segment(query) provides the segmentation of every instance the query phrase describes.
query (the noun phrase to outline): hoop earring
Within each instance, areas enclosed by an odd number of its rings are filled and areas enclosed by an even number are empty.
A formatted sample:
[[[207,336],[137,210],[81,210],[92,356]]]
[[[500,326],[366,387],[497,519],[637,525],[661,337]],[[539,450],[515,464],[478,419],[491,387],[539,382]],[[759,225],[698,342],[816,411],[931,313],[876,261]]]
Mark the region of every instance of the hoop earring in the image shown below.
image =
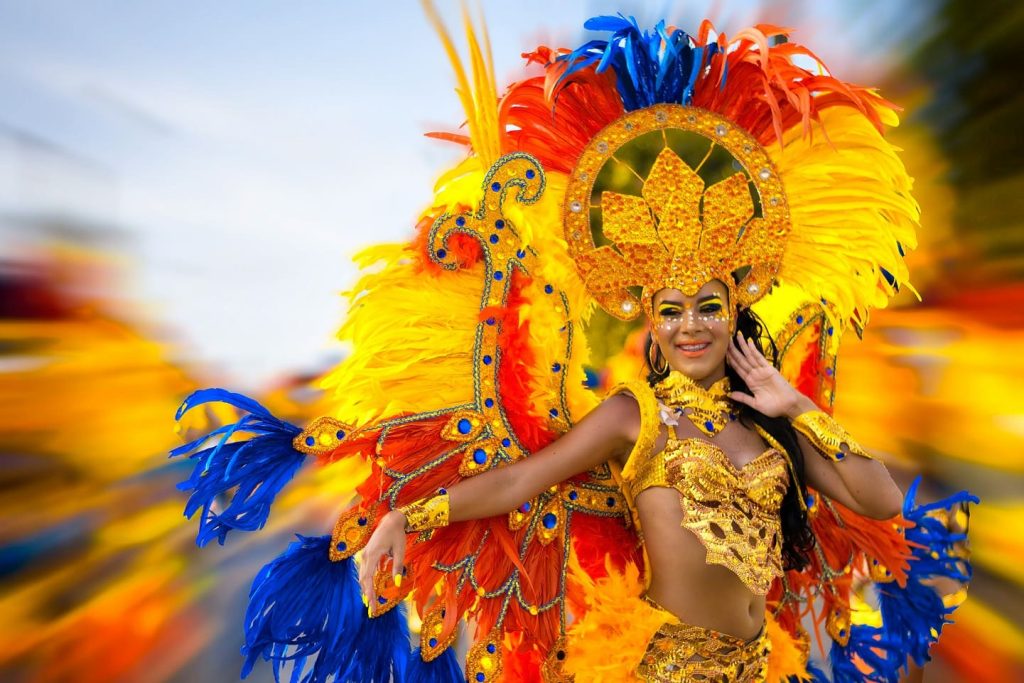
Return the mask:
[[[657,343],[652,340],[650,348],[648,350],[648,360],[653,371],[657,374],[665,373],[669,368],[667,360],[664,356],[659,353],[660,349]],[[658,357],[662,359],[663,365],[659,369],[657,362]]]

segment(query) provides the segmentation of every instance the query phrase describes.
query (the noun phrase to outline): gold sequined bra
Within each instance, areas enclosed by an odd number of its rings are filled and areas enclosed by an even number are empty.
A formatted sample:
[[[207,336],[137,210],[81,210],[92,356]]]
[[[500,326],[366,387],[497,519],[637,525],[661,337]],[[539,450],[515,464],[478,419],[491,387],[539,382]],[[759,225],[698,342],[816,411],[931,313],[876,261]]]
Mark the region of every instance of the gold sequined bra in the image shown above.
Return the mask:
[[[728,566],[754,594],[766,595],[774,579],[783,574],[781,554],[782,540],[780,509],[788,484],[788,467],[785,457],[776,448],[769,448],[741,468],[735,466],[720,447],[702,438],[677,439],[672,431],[664,450],[651,453],[654,439],[641,437],[621,475],[631,500],[650,487],[668,487],[678,490],[684,516],[682,526],[695,534],[706,548],[706,562]],[[628,389],[641,405],[645,432],[660,430],[660,420],[649,415],[651,401],[657,407],[649,388],[636,386]]]

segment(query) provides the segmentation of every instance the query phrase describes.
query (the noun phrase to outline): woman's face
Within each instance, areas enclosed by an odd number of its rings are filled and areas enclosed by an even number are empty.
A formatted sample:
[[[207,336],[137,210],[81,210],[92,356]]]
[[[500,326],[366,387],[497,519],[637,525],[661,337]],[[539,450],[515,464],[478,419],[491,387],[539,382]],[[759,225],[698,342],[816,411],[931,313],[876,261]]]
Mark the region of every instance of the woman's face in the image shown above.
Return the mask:
[[[704,285],[694,296],[690,297],[675,289],[663,289],[654,294],[653,305],[655,319],[652,323],[654,340],[671,369],[681,372],[694,380],[707,386],[724,377],[726,353],[731,336],[730,305],[728,299],[728,290],[720,280],[712,280]]]

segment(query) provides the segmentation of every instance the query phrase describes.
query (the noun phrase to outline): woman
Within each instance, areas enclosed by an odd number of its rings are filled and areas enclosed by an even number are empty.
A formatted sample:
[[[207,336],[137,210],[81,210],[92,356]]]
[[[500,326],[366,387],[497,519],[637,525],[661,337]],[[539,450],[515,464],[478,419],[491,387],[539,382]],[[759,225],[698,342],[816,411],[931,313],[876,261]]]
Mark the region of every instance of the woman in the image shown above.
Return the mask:
[[[825,415],[807,398],[794,389],[766,359],[758,346],[761,330],[749,308],[730,314],[728,292],[723,282],[712,280],[691,297],[676,289],[658,290],[652,303],[657,317],[652,321],[654,357],[666,363],[650,368],[655,393],[674,372],[693,383],[695,392],[720,391],[729,397],[718,401],[722,416],[738,415],[712,437],[678,414],[693,413],[693,406],[661,404],[664,419],[651,452],[636,452],[643,428],[638,398],[624,391],[611,396],[558,441],[514,466],[493,470],[447,489],[449,522],[506,514],[556,483],[612,460],[623,470],[642,470],[651,461],[663,460],[669,470],[680,456],[678,447],[666,455],[666,445],[684,440],[720,447],[728,461],[711,464],[743,473],[749,468],[767,466],[766,456],[785,462],[771,444],[783,444],[796,475],[795,480],[781,467],[785,504],[777,497],[765,511],[779,518],[760,528],[775,536],[782,527],[785,547],[773,539],[768,553],[769,579],[780,575],[784,553],[791,569],[805,565],[807,521],[796,500],[804,495],[803,482],[860,513],[876,519],[895,517],[902,508],[902,494],[882,464],[869,458],[852,443],[843,444],[855,456],[838,460],[827,458],[789,424],[809,414]],[[708,533],[686,527],[684,492],[673,489],[671,476],[636,494],[635,502],[650,563],[650,585],[644,596],[680,622],[698,627],[705,642],[713,631],[722,639],[739,643],[756,642],[764,627],[766,585],[752,587],[740,577],[750,569],[731,569],[729,556],[712,563],[703,544]],[[369,600],[374,601],[373,570],[384,555],[392,556],[395,575],[400,576],[407,532],[430,528],[420,519],[410,524],[408,509],[398,509],[385,515],[365,548],[359,580]],[[706,672],[709,655],[700,642],[690,661],[676,662],[680,673],[692,666]],[[746,660],[757,668],[765,666],[763,655]],[[758,432],[759,427],[770,434],[768,442]]]
[[[302,538],[260,572],[250,592],[243,674],[260,658],[272,661],[277,674],[294,665],[294,680],[325,681],[571,680],[745,680],[825,677],[809,660],[808,619],[829,636],[834,680],[896,680],[909,657],[922,664],[950,611],[926,584],[938,576],[966,580],[969,571],[952,547],[957,538],[908,500],[905,504],[888,474],[816,406],[832,406],[839,339],[845,328],[858,329],[908,278],[902,254],[914,244],[918,213],[905,169],[880,132],[896,118],[875,91],[841,82],[773,26],[748,29],[730,41],[704,24],[695,36],[660,24],[648,33],[622,17],[599,17],[585,26],[613,34],[570,51],[539,48],[526,59],[540,70],[499,95],[489,60],[470,28],[471,75],[454,59],[469,132],[436,134],[472,150],[441,182],[410,243],[372,248],[359,257],[367,272],[351,293],[352,306],[341,335],[355,350],[323,383],[337,389],[330,413],[301,428],[279,421],[250,399],[215,390],[194,395],[181,410],[216,399],[249,411],[216,446],[196,451],[187,512],[202,510],[198,543],[264,526],[274,496],[307,456],[357,465],[339,490],[359,493],[326,537]],[[622,321],[645,314],[650,327],[649,381],[628,381],[600,403],[581,384],[588,352],[580,332],[595,304]],[[852,616],[853,593],[877,583],[881,625]],[[454,645],[461,618],[476,625],[464,668],[455,661]],[[419,650],[410,653],[405,604],[420,613]],[[254,438],[223,443],[244,430]],[[174,452],[199,450],[202,438]],[[357,583],[354,556],[363,551]]]

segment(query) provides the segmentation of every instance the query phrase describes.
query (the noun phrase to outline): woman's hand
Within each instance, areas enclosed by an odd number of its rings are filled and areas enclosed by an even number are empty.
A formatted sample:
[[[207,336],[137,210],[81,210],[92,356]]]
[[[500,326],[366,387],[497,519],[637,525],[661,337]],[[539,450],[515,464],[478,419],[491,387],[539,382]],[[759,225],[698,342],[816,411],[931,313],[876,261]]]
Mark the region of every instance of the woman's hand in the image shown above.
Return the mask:
[[[400,510],[393,510],[383,517],[363,550],[359,573],[359,582],[368,605],[372,605],[376,598],[373,581],[375,574],[383,558],[390,557],[394,580],[397,586],[404,569],[403,563],[406,547],[405,516]]]
[[[751,340],[736,334],[727,351],[727,360],[745,382],[753,395],[740,392],[730,392],[730,399],[747,405],[769,417],[787,416],[791,419],[807,411],[816,409],[815,404],[793,387],[763,356]]]

